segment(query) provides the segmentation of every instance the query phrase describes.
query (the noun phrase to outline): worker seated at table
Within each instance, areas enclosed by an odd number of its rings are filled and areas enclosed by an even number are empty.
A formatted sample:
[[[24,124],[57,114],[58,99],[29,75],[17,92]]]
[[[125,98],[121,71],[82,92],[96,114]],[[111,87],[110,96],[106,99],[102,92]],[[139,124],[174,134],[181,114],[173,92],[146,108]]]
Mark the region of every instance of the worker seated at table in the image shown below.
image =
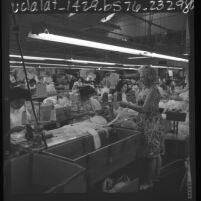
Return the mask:
[[[83,81],[81,77],[80,76],[76,82],[74,82],[73,88],[72,86],[72,91],[79,91],[79,88],[83,86]]]
[[[19,87],[15,87],[10,89],[10,125],[11,133],[14,132],[19,132],[24,129],[24,124],[28,122],[31,118],[31,116],[27,109],[26,110],[25,102],[30,96],[29,91],[25,89]],[[26,121],[25,119],[26,117]],[[25,120],[26,122],[24,122]]]
[[[127,96],[126,94],[128,87],[127,83],[121,80],[120,80],[117,85],[116,88],[116,92],[114,94],[114,114],[120,113],[119,112],[120,108],[118,102],[122,101],[127,102]]]
[[[101,105],[98,100],[95,99],[94,96],[96,92],[95,89],[90,86],[85,86],[81,88],[80,88],[79,92],[80,96],[79,110],[77,115],[76,118],[77,121],[82,121],[88,119],[92,116],[97,115],[101,115],[102,113],[102,109]]]

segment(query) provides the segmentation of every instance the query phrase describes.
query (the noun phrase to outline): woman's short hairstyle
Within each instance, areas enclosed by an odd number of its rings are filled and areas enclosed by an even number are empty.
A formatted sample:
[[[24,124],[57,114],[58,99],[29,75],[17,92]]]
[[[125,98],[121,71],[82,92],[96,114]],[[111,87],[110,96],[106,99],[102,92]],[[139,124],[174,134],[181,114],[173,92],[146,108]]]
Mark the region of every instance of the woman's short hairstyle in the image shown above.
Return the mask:
[[[149,66],[144,66],[139,69],[139,73],[143,73],[149,84],[154,84],[157,80],[157,75],[155,70],[153,70],[155,69]]]
[[[79,92],[80,94],[80,98],[83,99],[93,95],[95,93],[96,93],[95,89],[93,87],[89,86],[85,86],[81,88],[80,88]]]
[[[117,83],[116,90],[116,91],[121,92],[122,89],[125,84],[126,84],[128,83],[122,80],[121,80]]]
[[[36,84],[36,80],[35,79],[31,79],[29,82],[30,85],[35,85]]]

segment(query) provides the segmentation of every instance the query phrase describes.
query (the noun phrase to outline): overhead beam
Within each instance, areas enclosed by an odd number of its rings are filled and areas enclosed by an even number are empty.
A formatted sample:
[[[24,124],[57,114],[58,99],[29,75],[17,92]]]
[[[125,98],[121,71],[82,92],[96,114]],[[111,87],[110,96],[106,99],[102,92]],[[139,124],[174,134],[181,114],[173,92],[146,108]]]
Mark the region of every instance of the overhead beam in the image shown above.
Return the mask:
[[[128,15],[133,17],[136,18],[137,18],[149,24],[150,25],[152,25],[159,28],[164,30],[168,32],[172,32],[174,31],[163,26],[157,24],[145,19],[144,18],[139,16],[135,14],[132,14],[128,13]]]

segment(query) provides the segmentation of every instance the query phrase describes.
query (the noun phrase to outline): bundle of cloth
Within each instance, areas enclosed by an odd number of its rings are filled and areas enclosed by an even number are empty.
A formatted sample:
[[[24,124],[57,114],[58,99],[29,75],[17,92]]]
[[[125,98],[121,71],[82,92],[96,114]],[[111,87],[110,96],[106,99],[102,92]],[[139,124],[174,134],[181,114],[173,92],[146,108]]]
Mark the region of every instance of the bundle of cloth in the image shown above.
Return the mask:
[[[50,83],[46,85],[47,94],[50,95],[56,94],[57,92],[55,88],[54,83]]]
[[[180,101],[171,100],[167,101],[162,101],[159,103],[159,107],[164,108],[165,108],[166,111],[177,111],[186,113],[186,120],[183,122],[179,122],[178,129],[178,134],[181,136],[188,136],[189,134],[189,102],[187,101]]]
[[[70,99],[69,99],[65,96],[60,96],[59,98],[56,96],[53,96],[49,97],[45,99],[44,98],[43,105],[53,104],[55,107],[56,108],[67,107],[71,107],[72,103]]]
[[[53,137],[64,138],[66,138],[66,140],[74,138],[77,138],[82,137],[88,135],[92,135],[94,140],[94,145],[95,149],[97,149],[101,147],[101,142],[100,137],[98,133],[98,131],[103,130],[107,131],[107,128],[105,127],[107,123],[107,121],[101,116],[95,116],[91,118],[81,122],[76,123],[69,125],[64,126],[60,128],[49,131],[47,131],[53,135]]]
[[[57,96],[53,96],[49,97],[43,100],[43,104],[52,104],[56,105],[57,103]]]
[[[116,115],[115,119],[114,119],[106,125],[110,126],[111,125],[119,127],[133,129],[137,129],[137,126],[136,121],[135,121],[138,114],[139,113],[131,109],[119,107],[116,111]]]
[[[25,138],[26,133],[26,129],[21,130],[23,131],[17,132],[13,132],[10,136],[10,140],[12,144],[16,144],[21,142],[26,141],[26,136]]]
[[[189,92],[187,90],[186,92],[180,93],[179,97],[180,96],[184,101],[189,101]]]
[[[162,108],[166,109],[167,110],[171,110],[169,111],[173,110],[187,112],[188,106],[188,102],[184,101],[167,100],[166,100],[161,101],[159,103],[159,107]]]

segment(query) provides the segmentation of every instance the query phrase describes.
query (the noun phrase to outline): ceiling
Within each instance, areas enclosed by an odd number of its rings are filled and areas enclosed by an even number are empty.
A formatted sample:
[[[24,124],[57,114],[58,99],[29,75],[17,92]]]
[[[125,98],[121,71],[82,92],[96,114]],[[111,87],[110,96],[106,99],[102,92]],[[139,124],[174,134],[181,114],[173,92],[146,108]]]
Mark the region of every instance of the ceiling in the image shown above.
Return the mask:
[[[30,39],[27,36],[29,32],[38,31],[41,25],[42,30],[47,29],[49,33],[86,39],[111,44],[115,44],[119,46],[128,46],[132,48],[156,52],[158,53],[185,58],[184,53],[189,52],[188,42],[189,38],[188,31],[186,31],[187,23],[187,16],[181,13],[132,14],[122,13],[117,13],[108,21],[104,23],[100,21],[110,14],[99,14],[81,13],[73,15],[65,14],[36,14],[16,15],[16,21],[19,27],[20,44],[24,55],[33,56],[39,56],[69,59],[69,58],[86,60],[111,62],[127,64],[147,64],[160,65],[161,63],[174,66],[183,66],[186,64],[182,62],[167,61],[160,59],[153,58],[129,59],[128,58],[135,55],[95,49],[78,46],[64,44]],[[10,17],[10,41],[9,39],[10,54],[15,54],[19,55],[19,49],[13,28],[13,21]],[[51,63],[59,63],[53,61]]]

